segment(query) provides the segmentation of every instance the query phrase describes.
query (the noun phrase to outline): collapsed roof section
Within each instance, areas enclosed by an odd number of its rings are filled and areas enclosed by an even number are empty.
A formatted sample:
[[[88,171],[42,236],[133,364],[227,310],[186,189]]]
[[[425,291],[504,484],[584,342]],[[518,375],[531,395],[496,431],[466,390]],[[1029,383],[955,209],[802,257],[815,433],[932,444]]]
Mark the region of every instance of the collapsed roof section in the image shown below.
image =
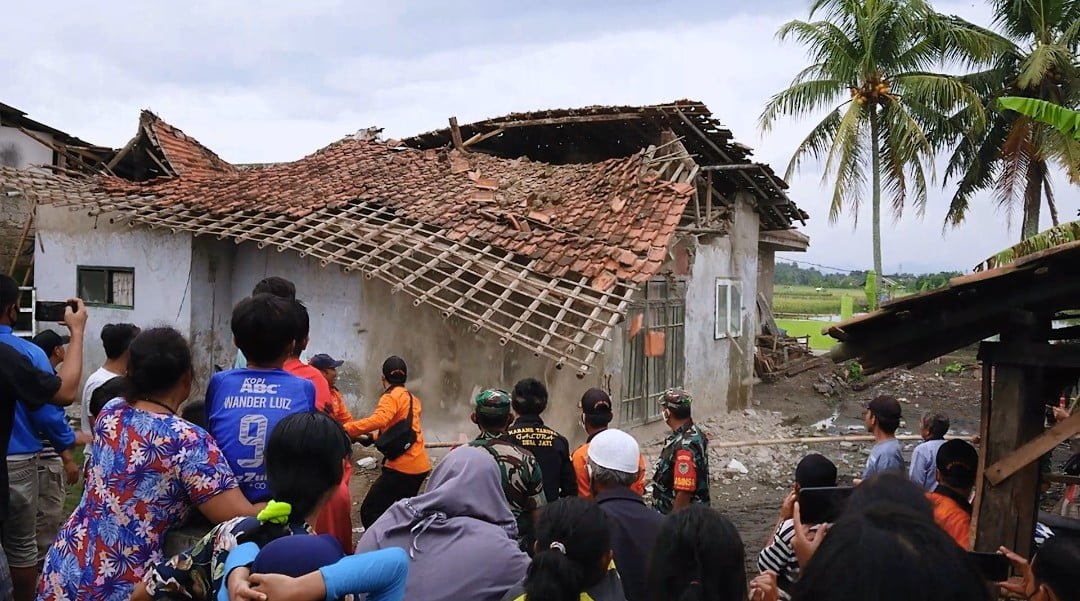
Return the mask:
[[[0,103],[0,126],[15,128],[40,144],[52,150],[57,160],[55,165],[40,165],[60,172],[67,171],[78,173],[95,173],[101,170],[116,152],[111,148],[94,145],[62,131],[29,118],[25,112],[4,103]]]
[[[162,120],[152,112],[145,110],[140,113],[139,125],[136,135],[108,163],[109,170],[118,177],[133,181],[147,181],[158,177],[210,175],[233,172],[235,168],[196,140]]]
[[[643,152],[593,163],[557,165],[453,150],[417,149],[360,138],[346,138],[298,161],[246,169],[234,168],[184,134],[149,113],[142,114],[139,132],[113,167],[139,181],[105,175],[81,179],[0,170],[0,181],[42,202],[117,213],[131,224],[202,234],[286,250],[388,282],[394,292],[407,292],[415,306],[426,304],[469,323],[472,330],[493,332],[503,344],[514,342],[585,374],[602,349],[638,286],[660,271],[667,258],[667,250],[693,191],[693,185],[662,180],[648,165]]]
[[[674,134],[702,172],[702,177],[719,198],[731,200],[736,192],[748,192],[755,200],[763,231],[790,229],[796,220],[805,224],[808,215],[786,196],[787,185],[768,165],[751,162],[752,149],[733,141],[732,132],[723,127],[702,102],[683,100],[664,105],[644,106],[599,106],[512,114],[456,127],[456,119],[452,119],[450,128],[426,133],[404,140],[405,145],[420,149],[456,147],[504,158],[524,157],[553,164],[591,163],[630,156],[646,148],[665,145],[665,134]]]

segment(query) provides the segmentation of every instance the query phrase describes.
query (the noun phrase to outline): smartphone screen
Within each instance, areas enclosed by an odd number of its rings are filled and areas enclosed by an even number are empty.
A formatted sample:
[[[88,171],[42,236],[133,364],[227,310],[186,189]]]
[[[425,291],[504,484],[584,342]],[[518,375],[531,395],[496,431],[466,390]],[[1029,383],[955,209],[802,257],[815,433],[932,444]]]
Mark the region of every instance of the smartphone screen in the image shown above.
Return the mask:
[[[989,582],[1001,582],[1009,579],[1010,569],[1010,563],[1007,557],[1001,554],[996,553],[974,552],[969,552],[968,556],[972,559],[983,578]]]
[[[805,524],[821,524],[835,522],[845,508],[853,489],[853,487],[822,487],[802,488],[799,492],[800,520]]]
[[[38,301],[35,306],[35,317],[38,322],[54,322],[58,323],[64,321],[66,307],[69,303],[62,301]]]

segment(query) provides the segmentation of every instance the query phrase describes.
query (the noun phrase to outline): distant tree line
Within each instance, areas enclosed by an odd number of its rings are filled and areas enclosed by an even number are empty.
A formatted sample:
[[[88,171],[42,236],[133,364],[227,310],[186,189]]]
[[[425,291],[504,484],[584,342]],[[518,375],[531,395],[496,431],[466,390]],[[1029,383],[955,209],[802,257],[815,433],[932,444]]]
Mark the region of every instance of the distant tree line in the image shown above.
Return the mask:
[[[827,288],[860,289],[865,285],[867,271],[840,272],[823,272],[815,267],[803,268],[796,264],[777,261],[775,268],[774,284],[779,285],[804,286]],[[911,292],[935,289],[945,286],[951,277],[961,276],[961,272],[945,271],[936,273],[922,274],[903,273],[886,275],[887,279],[895,282],[898,287]]]

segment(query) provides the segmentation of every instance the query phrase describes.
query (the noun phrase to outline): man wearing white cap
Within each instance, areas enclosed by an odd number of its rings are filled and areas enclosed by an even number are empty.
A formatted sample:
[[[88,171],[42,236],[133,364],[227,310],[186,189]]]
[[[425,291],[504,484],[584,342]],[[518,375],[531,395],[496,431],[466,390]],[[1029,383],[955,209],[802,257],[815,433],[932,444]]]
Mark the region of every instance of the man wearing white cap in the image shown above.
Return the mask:
[[[645,580],[648,556],[655,542],[663,517],[660,513],[646,505],[642,497],[629,488],[639,479],[641,469],[639,465],[640,450],[637,441],[625,431],[608,429],[595,435],[587,450],[587,462],[593,497],[610,518],[614,561],[622,580],[627,601],[643,601],[647,600]]]

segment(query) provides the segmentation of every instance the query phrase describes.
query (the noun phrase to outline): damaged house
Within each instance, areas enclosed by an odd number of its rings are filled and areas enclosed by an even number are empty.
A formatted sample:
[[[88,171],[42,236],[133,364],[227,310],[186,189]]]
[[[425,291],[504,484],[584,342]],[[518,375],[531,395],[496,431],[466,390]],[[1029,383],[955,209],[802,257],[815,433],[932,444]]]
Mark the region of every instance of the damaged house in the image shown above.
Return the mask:
[[[217,365],[231,365],[235,353],[228,327],[232,306],[269,274],[292,279],[312,315],[311,353],[326,352],[346,361],[339,384],[359,412],[370,408],[378,394],[379,365],[385,356],[398,353],[410,363],[410,386],[424,401],[429,440],[452,440],[469,431],[470,398],[484,387],[510,387],[518,378],[536,377],[547,383],[552,400],[547,417],[551,425],[573,433],[581,394],[590,386],[607,389],[616,403],[616,422],[627,428],[657,419],[656,397],[667,387],[684,386],[693,393],[701,413],[744,407],[750,399],[761,270],[767,273],[776,250],[806,250],[807,239],[790,228],[808,217],[785,195],[786,184],[721,127],[702,103],[683,101],[663,106],[590,108],[518,114],[423,134],[401,141],[379,141],[368,132],[340,140],[295,162],[255,166],[231,165],[178,129],[144,111],[135,138],[108,163],[108,169],[90,178],[0,170],[0,184],[38,201],[37,297],[58,300],[76,293],[94,304],[91,332],[112,321],[172,324],[190,337],[202,383]],[[87,363],[99,364],[101,349],[89,348]]]

